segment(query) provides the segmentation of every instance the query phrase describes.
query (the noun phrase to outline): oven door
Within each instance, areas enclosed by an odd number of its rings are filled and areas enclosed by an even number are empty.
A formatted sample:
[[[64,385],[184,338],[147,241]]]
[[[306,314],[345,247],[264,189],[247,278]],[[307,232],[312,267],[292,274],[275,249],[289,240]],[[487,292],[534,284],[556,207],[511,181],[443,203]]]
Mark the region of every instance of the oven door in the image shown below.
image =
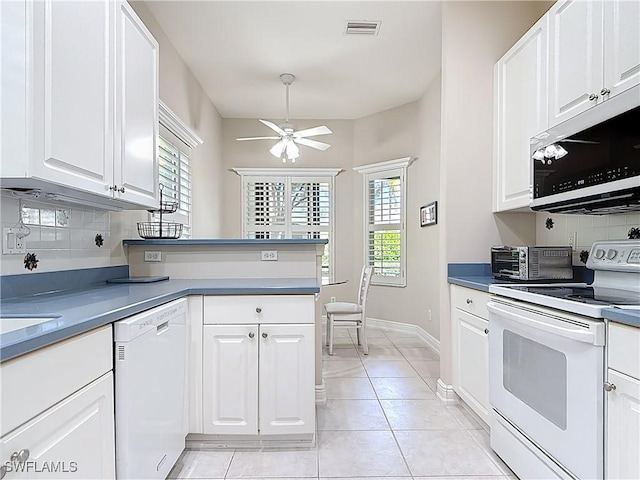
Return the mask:
[[[490,401],[492,406],[534,444],[573,475],[579,478],[603,478],[603,387],[604,323],[520,302],[493,298],[488,304],[489,315]]]

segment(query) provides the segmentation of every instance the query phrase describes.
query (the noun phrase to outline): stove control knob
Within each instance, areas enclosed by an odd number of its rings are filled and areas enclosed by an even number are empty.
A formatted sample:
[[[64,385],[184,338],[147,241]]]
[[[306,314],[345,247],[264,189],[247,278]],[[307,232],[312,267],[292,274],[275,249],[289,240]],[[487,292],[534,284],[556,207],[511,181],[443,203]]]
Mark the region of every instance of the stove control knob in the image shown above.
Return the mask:
[[[601,259],[604,257],[605,253],[606,252],[602,249],[596,249],[594,255],[596,259]]]
[[[612,260],[616,257],[618,253],[617,250],[613,249],[609,249],[607,252],[606,257],[607,259]]]

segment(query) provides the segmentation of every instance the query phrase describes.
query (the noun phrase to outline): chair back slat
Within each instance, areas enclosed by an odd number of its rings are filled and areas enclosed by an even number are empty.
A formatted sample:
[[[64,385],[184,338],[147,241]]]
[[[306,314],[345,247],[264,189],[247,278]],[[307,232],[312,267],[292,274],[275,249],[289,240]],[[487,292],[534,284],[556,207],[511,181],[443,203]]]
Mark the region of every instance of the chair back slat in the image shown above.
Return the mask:
[[[370,265],[365,265],[362,270],[360,282],[359,291],[358,304],[362,306],[365,304],[367,297],[372,275],[373,269]]]

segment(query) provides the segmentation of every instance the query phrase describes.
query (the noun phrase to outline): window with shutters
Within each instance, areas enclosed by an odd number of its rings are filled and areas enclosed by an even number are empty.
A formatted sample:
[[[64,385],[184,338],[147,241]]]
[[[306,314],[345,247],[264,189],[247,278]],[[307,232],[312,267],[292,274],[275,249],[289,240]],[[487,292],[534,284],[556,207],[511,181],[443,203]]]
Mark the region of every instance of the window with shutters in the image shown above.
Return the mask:
[[[365,264],[373,266],[374,270],[372,280],[372,284],[396,286],[406,286],[406,227],[405,223],[406,209],[406,178],[407,168],[414,159],[407,158],[358,167],[354,169],[364,175],[365,246]]]
[[[340,169],[297,169],[293,171],[284,171],[280,169],[261,169],[257,171],[249,169],[235,169],[242,176],[243,188],[243,234],[244,238],[271,239],[295,238],[300,239],[328,239],[322,259],[322,275],[324,284],[333,281],[334,276],[333,255],[334,257],[333,204],[334,177]]]

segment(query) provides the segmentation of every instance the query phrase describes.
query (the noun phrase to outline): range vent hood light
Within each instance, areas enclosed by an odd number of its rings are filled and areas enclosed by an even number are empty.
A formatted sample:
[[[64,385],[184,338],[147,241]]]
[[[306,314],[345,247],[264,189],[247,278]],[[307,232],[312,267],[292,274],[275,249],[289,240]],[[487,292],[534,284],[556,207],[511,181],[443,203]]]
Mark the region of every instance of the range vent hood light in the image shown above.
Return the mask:
[[[345,34],[350,35],[377,35],[380,29],[381,21],[347,21],[346,25]]]

